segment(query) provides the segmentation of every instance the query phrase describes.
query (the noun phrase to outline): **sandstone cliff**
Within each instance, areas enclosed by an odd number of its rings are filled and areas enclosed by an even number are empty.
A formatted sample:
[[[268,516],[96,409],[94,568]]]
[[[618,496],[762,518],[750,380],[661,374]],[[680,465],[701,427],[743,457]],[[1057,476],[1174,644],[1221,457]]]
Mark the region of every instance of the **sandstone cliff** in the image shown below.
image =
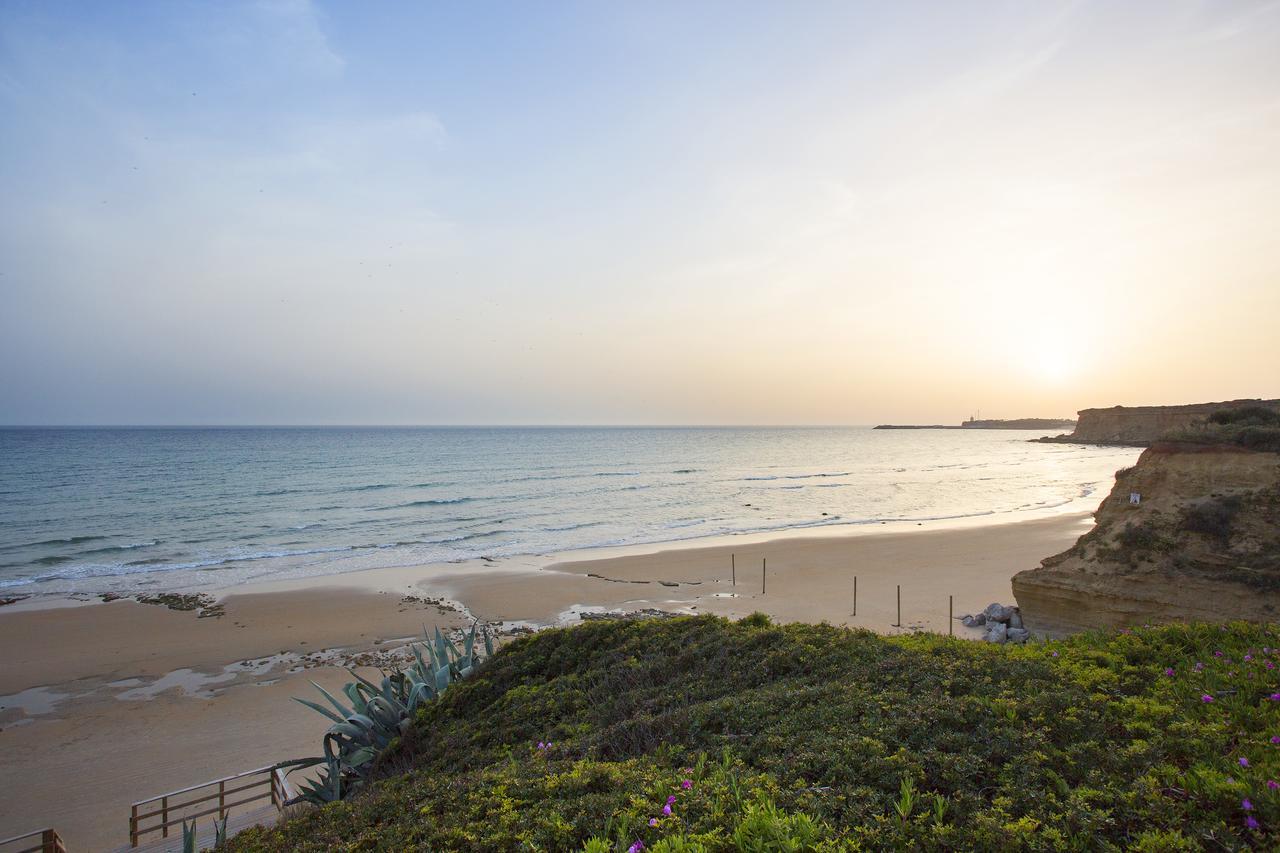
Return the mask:
[[[1212,413],[1223,410],[1249,408],[1260,406],[1280,411],[1280,400],[1245,400],[1170,406],[1153,406],[1094,408],[1079,411],[1075,429],[1071,434],[1042,439],[1040,441],[1148,446],[1168,433],[1203,423]]]
[[[1029,630],[1055,635],[1091,628],[1110,628],[1161,621],[1280,620],[1280,454],[1235,446],[1158,443],[1144,451],[1135,467],[1118,472],[1115,487],[1095,513],[1096,526],[1068,551],[1044,560],[1039,568],[1024,571],[1013,577],[1013,590]],[[1140,495],[1139,503],[1131,503],[1131,494]]]

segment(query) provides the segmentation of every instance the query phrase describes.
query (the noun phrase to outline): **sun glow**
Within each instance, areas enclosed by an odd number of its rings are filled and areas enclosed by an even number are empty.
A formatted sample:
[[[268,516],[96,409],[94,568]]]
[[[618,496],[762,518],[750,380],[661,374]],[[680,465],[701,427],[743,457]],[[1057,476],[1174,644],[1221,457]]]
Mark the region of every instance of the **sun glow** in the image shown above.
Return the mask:
[[[1078,372],[1078,362],[1073,353],[1065,345],[1055,342],[1044,342],[1033,352],[1029,353],[1028,367],[1038,380],[1053,383],[1060,383],[1070,379]]]

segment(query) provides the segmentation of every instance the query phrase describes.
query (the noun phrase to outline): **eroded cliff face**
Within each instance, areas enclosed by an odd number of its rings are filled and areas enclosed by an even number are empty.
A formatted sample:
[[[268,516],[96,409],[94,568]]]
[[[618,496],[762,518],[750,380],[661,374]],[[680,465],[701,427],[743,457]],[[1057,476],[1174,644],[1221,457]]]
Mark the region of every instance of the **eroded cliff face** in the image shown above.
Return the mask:
[[[1171,406],[1151,406],[1099,408],[1079,410],[1076,428],[1071,434],[1044,440],[1053,441],[1148,446],[1167,433],[1201,423],[1214,411],[1260,406],[1280,410],[1280,400],[1235,400],[1221,402]]]
[[[1091,628],[1111,628],[1166,621],[1280,620],[1280,454],[1231,447],[1164,443],[1146,449],[1135,466],[1117,473],[1116,485],[1095,514],[1096,526],[1069,550],[1044,560],[1040,567],[1021,572],[1013,578],[1013,590],[1028,629],[1053,636]],[[1131,503],[1131,494],[1139,495],[1139,503]]]

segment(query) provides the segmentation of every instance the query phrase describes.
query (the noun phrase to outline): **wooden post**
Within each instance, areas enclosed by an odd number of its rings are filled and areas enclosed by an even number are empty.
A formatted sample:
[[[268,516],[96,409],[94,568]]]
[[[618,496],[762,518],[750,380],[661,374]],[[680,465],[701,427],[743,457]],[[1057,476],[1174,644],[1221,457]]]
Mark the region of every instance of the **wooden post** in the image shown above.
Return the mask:
[[[853,579],[853,611],[852,615],[856,618],[857,608],[857,576],[855,575]]]
[[[136,847],[138,843],[138,805],[133,804],[130,820],[130,839],[131,847]]]
[[[949,630],[949,636],[953,636],[954,632],[953,603],[953,595],[949,595],[949,620],[948,624]]]
[[[168,826],[169,822],[168,809],[168,797],[167,795],[162,798],[162,820],[163,824],[162,831],[162,837],[168,837]]]
[[[767,577],[767,558],[762,558],[762,595],[764,595],[766,591]]]
[[[219,819],[226,817],[225,802],[225,780],[219,780]]]
[[[731,570],[732,586],[736,589],[736,555],[731,554]]]
[[[897,621],[893,627],[901,627],[901,589],[900,585],[897,585]]]

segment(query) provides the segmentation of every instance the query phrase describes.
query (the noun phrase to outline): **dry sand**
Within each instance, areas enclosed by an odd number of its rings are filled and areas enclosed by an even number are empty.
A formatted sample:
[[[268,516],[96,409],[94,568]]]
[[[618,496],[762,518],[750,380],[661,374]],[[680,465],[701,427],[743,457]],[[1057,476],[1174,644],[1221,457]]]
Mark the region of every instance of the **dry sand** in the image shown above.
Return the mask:
[[[367,664],[430,626],[459,627],[472,616],[514,630],[575,621],[582,612],[658,610],[738,616],[761,610],[781,621],[826,621],[890,633],[909,630],[948,631],[948,595],[954,595],[956,618],[994,601],[1011,602],[1011,575],[1068,546],[1091,525],[1086,513],[1005,524],[941,529],[855,530],[842,535],[731,538],[701,543],[383,570],[222,590],[223,616],[214,618],[128,601],[70,607],[30,601],[0,609],[0,792],[0,837],[52,824],[75,850],[101,850],[126,845],[129,805],[136,800],[280,760],[318,753],[326,719],[288,699],[315,693],[307,678],[333,688],[346,680],[341,664]],[[445,598],[466,608],[463,614],[419,600],[427,596]],[[902,586],[902,627],[894,626],[897,585]],[[853,614],[853,576],[858,584],[857,616]],[[957,636],[977,635],[955,623]],[[738,582],[731,581],[731,554]]]

